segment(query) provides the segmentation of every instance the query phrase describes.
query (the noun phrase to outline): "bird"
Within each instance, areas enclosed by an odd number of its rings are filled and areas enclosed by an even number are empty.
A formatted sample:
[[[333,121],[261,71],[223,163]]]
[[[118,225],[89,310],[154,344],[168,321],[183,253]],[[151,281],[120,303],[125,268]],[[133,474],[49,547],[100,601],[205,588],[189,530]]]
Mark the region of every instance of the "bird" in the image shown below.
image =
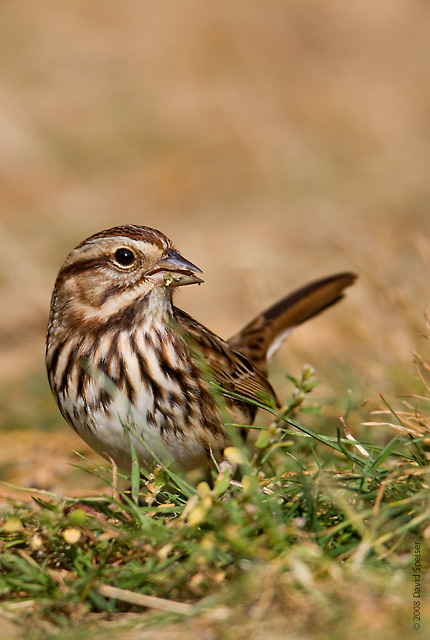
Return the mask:
[[[131,224],[113,227],[90,236],[70,252],[56,278],[52,295],[46,341],[46,367],[51,390],[65,420],[93,450],[125,471],[130,471],[134,459],[143,470],[150,470],[155,463],[186,471],[210,467],[223,460],[223,451],[232,444],[226,424],[252,425],[259,403],[278,408],[279,401],[268,377],[268,361],[291,330],[341,300],[345,289],[355,282],[356,275],[350,272],[338,273],[312,282],[291,293],[261,313],[230,339],[224,340],[172,303],[177,287],[203,283],[202,270],[182,256],[166,234],[150,227]]]

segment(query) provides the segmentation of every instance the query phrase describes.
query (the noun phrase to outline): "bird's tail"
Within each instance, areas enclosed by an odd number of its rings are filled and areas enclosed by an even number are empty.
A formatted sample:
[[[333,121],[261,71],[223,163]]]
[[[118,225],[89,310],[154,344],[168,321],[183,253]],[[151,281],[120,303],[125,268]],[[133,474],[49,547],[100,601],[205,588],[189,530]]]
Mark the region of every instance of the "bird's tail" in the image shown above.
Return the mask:
[[[356,278],[355,274],[346,272],[327,277],[310,283],[290,294],[260,314],[228,341],[230,346],[244,355],[263,372],[267,372],[267,362],[290,332],[297,326],[320,313],[343,298],[345,288],[353,284]]]

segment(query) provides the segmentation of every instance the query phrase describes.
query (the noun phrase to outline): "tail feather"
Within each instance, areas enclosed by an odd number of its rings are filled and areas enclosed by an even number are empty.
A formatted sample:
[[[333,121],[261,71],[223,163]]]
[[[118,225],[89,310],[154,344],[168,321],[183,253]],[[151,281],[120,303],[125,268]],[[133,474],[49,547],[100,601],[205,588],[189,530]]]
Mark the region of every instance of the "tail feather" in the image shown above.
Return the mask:
[[[353,284],[357,276],[352,273],[345,272],[312,282],[295,291],[270,307],[250,322],[239,332],[228,341],[230,346],[244,355],[263,372],[267,372],[267,362],[290,332],[297,326],[328,308],[343,298],[345,288]]]

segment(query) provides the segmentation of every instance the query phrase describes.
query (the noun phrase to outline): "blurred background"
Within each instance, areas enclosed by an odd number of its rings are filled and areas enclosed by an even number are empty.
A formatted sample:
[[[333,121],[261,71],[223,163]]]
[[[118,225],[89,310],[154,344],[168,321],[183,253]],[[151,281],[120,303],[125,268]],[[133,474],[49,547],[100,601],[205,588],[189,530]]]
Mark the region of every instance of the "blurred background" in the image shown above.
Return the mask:
[[[206,284],[179,292],[176,303],[222,336],[227,338],[263,308],[306,281],[348,268],[361,276],[343,303],[299,329],[278,354],[271,377],[281,397],[292,390],[284,371],[299,375],[302,364],[311,362],[322,382],[315,397],[335,398],[341,415],[350,388],[353,404],[373,406],[381,393],[387,396],[407,391],[415,374],[411,352],[423,350],[430,260],[429,222],[430,186],[430,5],[423,0],[386,0],[349,3],[337,0],[242,2],[183,0],[180,4],[101,0],[67,3],[2,0],[0,32],[0,479],[59,490],[89,481],[67,463],[77,461],[72,449],[89,453],[63,421],[50,395],[44,372],[44,337],[51,291],[56,274],[68,252],[86,236],[112,225],[130,223],[155,226],[171,237],[184,256],[203,268]]]

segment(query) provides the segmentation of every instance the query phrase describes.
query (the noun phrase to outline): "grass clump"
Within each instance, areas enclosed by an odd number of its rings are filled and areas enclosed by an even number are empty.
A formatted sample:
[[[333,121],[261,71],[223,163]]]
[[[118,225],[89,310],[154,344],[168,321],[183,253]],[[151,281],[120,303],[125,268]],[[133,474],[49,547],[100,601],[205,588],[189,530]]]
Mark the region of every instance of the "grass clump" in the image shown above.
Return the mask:
[[[95,613],[105,619],[151,609],[164,611],[170,619],[203,617],[207,624],[222,629],[222,620],[208,618],[208,611],[230,620],[228,627],[242,624],[245,629],[251,619],[263,624],[267,613],[280,621],[288,608],[292,626],[302,633],[309,632],[313,613],[303,614],[311,602],[327,625],[339,624],[350,614],[360,591],[382,603],[395,582],[400,592],[410,582],[411,556],[416,540],[428,550],[430,531],[428,450],[425,435],[413,435],[408,428],[381,445],[354,440],[345,425],[331,436],[314,432],[306,426],[306,398],[315,385],[312,371],[305,367],[301,379],[292,379],[296,389],[279,412],[267,407],[273,418],[269,426],[255,429],[254,445],[245,446],[232,426],[233,445],[225,451],[226,462],[194,482],[158,465],[143,481],[133,474],[131,492],[119,490],[106,469],[96,468],[110,486],[106,494],[80,499],[34,492],[32,502],[10,501],[4,505],[0,529],[0,596],[5,614],[15,621],[17,610],[25,630],[27,624],[55,636],[78,619],[88,621]],[[324,612],[328,601],[332,603],[333,613]],[[344,594],[356,590],[346,603]]]

